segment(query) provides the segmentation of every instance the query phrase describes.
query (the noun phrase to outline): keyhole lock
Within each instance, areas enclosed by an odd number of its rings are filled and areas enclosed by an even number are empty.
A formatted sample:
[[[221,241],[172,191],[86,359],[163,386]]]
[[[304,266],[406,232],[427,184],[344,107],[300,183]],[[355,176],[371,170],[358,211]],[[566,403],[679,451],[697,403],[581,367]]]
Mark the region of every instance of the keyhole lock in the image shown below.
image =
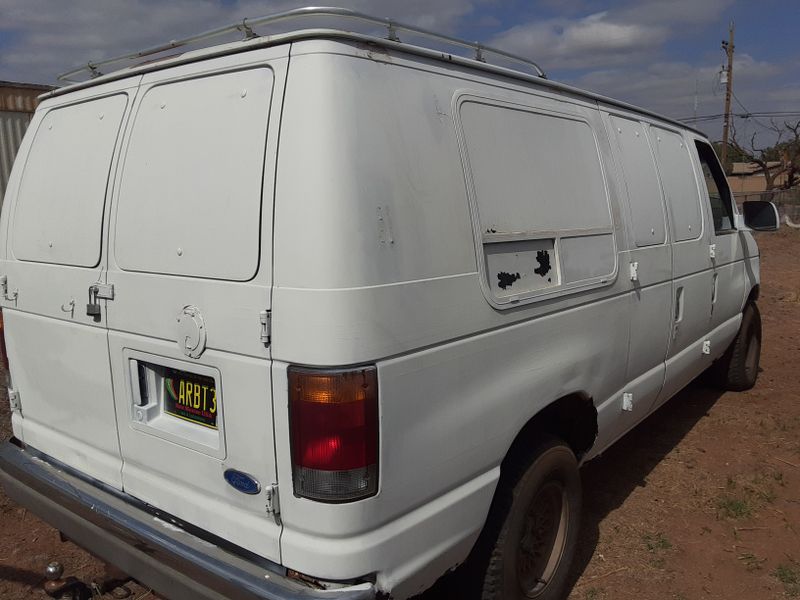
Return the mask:
[[[100,316],[101,312],[101,307],[98,301],[97,297],[99,290],[98,286],[94,285],[91,285],[88,290],[88,302],[86,306],[86,315],[95,318]]]

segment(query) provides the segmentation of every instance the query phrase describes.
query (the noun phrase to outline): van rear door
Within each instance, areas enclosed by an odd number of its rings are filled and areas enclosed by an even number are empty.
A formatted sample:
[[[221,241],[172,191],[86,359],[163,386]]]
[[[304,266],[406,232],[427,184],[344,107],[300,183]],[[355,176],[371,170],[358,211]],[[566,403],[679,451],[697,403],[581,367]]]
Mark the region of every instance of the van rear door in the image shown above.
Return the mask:
[[[126,492],[179,518],[270,559],[279,560],[279,528],[265,489],[276,483],[268,341],[266,327],[271,291],[272,197],[280,106],[288,58],[288,46],[248,52],[145,74],[123,144],[112,207],[108,279],[115,292],[108,309],[109,345]]]
[[[109,182],[120,136],[141,77],[134,77],[47,100],[37,109],[17,158],[5,200],[3,258],[0,273],[7,277],[2,302],[13,389],[17,394],[19,407],[14,416],[14,433],[35,448],[107,484],[121,488],[121,459],[108,355],[105,286],[106,249],[103,240],[108,221]]]

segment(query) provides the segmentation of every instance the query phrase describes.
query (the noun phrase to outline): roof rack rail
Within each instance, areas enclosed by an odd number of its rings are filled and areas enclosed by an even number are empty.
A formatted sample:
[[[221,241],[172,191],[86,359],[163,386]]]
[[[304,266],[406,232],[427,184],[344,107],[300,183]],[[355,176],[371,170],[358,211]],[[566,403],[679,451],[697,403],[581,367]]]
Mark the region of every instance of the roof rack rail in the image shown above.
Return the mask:
[[[367,23],[380,26],[386,30],[386,39],[396,43],[401,43],[399,33],[404,32],[427,38],[472,51],[474,60],[486,63],[486,54],[495,55],[533,68],[537,76],[547,78],[545,72],[533,60],[481,44],[433,32],[416,26],[403,23],[387,18],[381,18],[344,8],[330,7],[304,7],[257,18],[246,18],[236,23],[142,50],[98,61],[91,61],[82,66],[58,75],[58,80],[70,83],[82,82],[71,78],[86,72],[90,79],[103,75],[100,68],[119,63],[153,56],[170,50],[238,32],[242,33],[245,40],[260,37],[255,31],[255,27],[274,24],[285,21],[310,17],[328,17],[349,19],[354,22]]]

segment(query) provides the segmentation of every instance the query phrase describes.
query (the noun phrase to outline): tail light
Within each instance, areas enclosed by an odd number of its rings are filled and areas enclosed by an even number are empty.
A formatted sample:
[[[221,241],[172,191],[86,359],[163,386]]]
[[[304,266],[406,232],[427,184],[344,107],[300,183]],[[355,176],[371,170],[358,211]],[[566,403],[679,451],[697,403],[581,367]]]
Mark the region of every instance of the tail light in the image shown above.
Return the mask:
[[[0,363],[1,361],[6,374],[8,373],[9,369],[9,361],[7,352],[6,348],[5,337],[5,331],[3,318],[2,309],[0,309]]]
[[[343,502],[357,500],[376,494],[378,486],[378,400],[376,367],[371,366],[348,370],[320,370],[292,367],[288,370],[291,443],[293,469],[294,491],[297,496],[328,502]]]

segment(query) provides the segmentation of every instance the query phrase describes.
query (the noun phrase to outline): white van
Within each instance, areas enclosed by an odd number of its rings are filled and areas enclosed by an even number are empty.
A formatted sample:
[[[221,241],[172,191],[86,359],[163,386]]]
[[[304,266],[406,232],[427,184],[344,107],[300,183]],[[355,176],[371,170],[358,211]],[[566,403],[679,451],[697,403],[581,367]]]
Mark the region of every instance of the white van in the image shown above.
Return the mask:
[[[409,598],[461,563],[483,599],[560,598],[578,534],[580,464],[596,456],[707,368],[728,389],[747,389],[757,377],[760,344],[758,251],[749,228],[775,229],[778,215],[770,203],[750,203],[740,216],[712,147],[702,133],[640,109],[486,61],[486,57],[514,58],[476,45],[476,58],[462,58],[439,47],[471,44],[339,9],[305,9],[236,25],[187,42],[240,29],[247,39],[136,65],[45,94],[16,159],[0,222],[0,289],[14,438],[0,449],[0,478],[8,494],[77,542],[169,598]],[[308,15],[346,17],[387,29],[388,37],[327,27],[257,37],[253,28]],[[433,48],[400,40],[433,38]]]

